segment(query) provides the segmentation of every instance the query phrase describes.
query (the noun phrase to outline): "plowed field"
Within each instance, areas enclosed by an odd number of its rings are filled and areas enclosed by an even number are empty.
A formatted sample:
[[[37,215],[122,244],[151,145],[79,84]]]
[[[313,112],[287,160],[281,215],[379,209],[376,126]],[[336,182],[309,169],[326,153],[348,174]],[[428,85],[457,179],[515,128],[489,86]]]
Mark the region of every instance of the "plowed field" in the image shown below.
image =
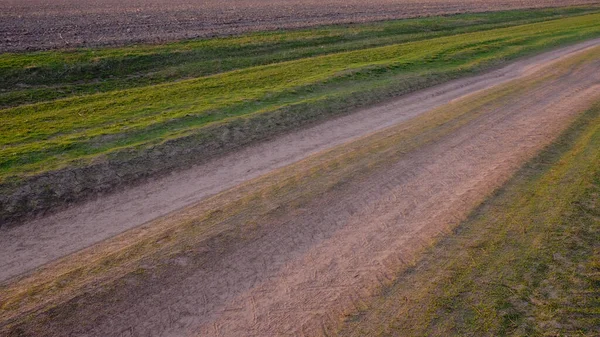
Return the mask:
[[[307,0],[256,0],[222,1],[218,0],[196,1],[175,0],[171,1],[149,0],[119,1],[115,0],[95,1],[60,0],[56,1],[27,0],[23,1],[3,0],[0,4],[0,52],[82,46],[92,46],[164,41],[186,38],[228,35],[251,31],[304,27],[327,24],[362,22],[433,15],[529,8],[592,4],[600,3],[596,0],[451,0],[375,0],[371,1],[353,0],[329,0],[325,1]]]

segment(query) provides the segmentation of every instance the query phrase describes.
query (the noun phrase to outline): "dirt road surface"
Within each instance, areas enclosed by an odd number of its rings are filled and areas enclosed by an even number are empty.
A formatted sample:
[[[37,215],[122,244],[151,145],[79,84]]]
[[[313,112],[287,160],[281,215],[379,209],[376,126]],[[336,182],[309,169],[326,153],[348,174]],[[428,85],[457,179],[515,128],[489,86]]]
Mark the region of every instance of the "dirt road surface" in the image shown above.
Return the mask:
[[[273,170],[298,161],[310,155],[399,123],[419,114],[478,91],[521,77],[548,63],[584,49],[600,44],[600,38],[516,62],[504,68],[478,76],[454,81],[399,98],[395,100],[311,127],[300,130],[242,150],[188,170],[74,207],[53,215],[34,220],[16,227],[0,229],[0,281],[22,274],[51,261],[89,246],[147,222]]]
[[[454,109],[457,102],[490,100],[484,112],[436,141],[417,147],[394,162],[319,196],[292,214],[282,214],[275,224],[258,228],[248,241],[234,243],[223,253],[215,254],[200,268],[194,268],[194,261],[182,259],[176,262],[185,272],[151,280],[141,285],[125,284],[102,302],[80,298],[76,316],[67,315],[68,321],[53,320],[42,329],[41,336],[244,336],[321,335],[328,325],[337,322],[345,311],[402,268],[437,235],[448,231],[513,174],[522,164],[554,139],[579,114],[600,98],[600,58],[561,66],[559,75],[556,64],[586,53],[598,54],[599,39],[516,63],[496,72],[443,85],[276,139],[208,164],[125,193],[100,200],[54,216],[2,232],[0,236],[2,270],[12,270],[12,276],[43,263],[42,254],[66,255],[107,236],[104,231],[120,232],[168,210],[170,206],[192,203],[231,185],[269,171],[324,149],[363,141],[375,131],[402,130],[403,122],[433,108]],[[524,81],[532,84],[529,90],[504,96],[489,95],[496,89],[514,86]],[[108,220],[104,220],[118,205],[121,210]],[[86,223],[87,218],[106,221],[102,223]],[[22,260],[18,266],[11,266],[12,259]]]
[[[135,42],[160,42],[188,38],[229,35],[250,31],[314,26],[324,24],[361,22],[432,15],[499,10],[592,4],[600,4],[598,0],[376,0],[369,1],[355,0],[288,0],[284,1],[276,0],[197,0],[193,1],[179,0],[134,0],[130,1],[108,0],[99,1],[83,0],[0,0],[0,52],[62,48],[81,46],[119,45]]]

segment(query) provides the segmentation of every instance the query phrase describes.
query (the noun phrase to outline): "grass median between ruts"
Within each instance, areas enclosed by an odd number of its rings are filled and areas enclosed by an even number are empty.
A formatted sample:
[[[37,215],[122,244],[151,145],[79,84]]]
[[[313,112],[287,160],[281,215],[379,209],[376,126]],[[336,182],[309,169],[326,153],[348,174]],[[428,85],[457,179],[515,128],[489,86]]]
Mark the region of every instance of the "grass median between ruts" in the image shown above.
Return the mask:
[[[398,275],[396,280],[371,299],[357,304],[357,310],[346,317],[334,335],[345,336],[447,336],[451,335],[474,336],[596,336],[600,333],[600,102],[581,117],[560,139],[530,162],[505,186],[474,212],[468,220],[430,249],[414,266]]]

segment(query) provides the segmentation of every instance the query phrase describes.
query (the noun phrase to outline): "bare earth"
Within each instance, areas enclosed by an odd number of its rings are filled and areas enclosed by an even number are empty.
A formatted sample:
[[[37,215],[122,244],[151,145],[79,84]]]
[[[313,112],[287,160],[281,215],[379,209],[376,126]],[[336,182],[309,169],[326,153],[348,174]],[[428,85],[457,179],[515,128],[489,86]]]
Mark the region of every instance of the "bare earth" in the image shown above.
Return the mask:
[[[324,1],[310,0],[169,0],[133,0],[129,1],[113,0],[94,1],[88,0],[0,0],[0,52],[47,49],[81,46],[119,45],[135,42],[160,42],[186,38],[228,35],[251,31],[304,27],[326,24],[361,22],[432,15],[528,8],[552,7],[573,5],[600,4],[598,0],[373,0],[328,0]]]
[[[551,72],[553,63],[600,44],[599,39],[515,63],[504,69],[482,76],[456,81],[276,139],[174,176],[0,233],[0,260],[3,279],[31,269],[49,260],[45,256],[60,257],[165,213],[324,149],[338,145],[387,127],[395,127],[411,117],[452,101],[479,98],[478,92],[511,80],[515,83],[530,76],[544,80],[541,85],[499,105],[438,141],[408,153],[389,167],[352,181],[343,188],[326,193],[295,214],[283,214],[281,220],[242,243],[231,243],[233,248],[215,256],[201,268],[189,268],[184,276],[174,276],[167,282],[151,282],[135,292],[121,294],[107,302],[81,307],[71,322],[47,326],[43,332],[48,335],[125,336],[257,336],[322,334],[323,322],[335,322],[341,313],[362,296],[389,278],[437,235],[448,230],[496,188],[500,186],[529,158],[554,139],[574,117],[600,98],[600,60],[573,69],[559,77],[544,77]],[[193,265],[193,261],[181,260],[181,266]]]

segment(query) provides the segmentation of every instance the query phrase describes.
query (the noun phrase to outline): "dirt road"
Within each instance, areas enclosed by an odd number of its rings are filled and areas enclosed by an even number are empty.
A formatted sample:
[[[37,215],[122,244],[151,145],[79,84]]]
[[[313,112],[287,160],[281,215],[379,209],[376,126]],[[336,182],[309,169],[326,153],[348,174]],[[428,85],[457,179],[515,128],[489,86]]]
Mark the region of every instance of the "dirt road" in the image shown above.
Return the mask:
[[[374,0],[370,1],[354,0],[329,0],[325,1],[307,0],[237,0],[233,1],[211,0],[196,1],[174,0],[142,0],[128,1],[108,0],[98,1],[62,0],[52,1],[30,0],[1,0],[0,5],[0,52],[89,46],[124,44],[136,42],[159,42],[186,38],[228,35],[251,31],[312,26],[324,24],[359,22],[433,15],[525,8],[534,8],[571,5],[599,4],[599,0],[426,0]]]
[[[209,256],[200,264],[193,259],[182,257],[167,263],[174,264],[172,272],[153,275],[140,283],[124,281],[100,294],[87,291],[50,314],[40,330],[13,330],[23,335],[150,336],[239,336],[320,335],[348,309],[403,267],[439,233],[448,231],[496,188],[502,185],[523,163],[555,138],[575,116],[600,98],[600,39],[519,62],[491,74],[450,83],[268,142],[204,166],[118,196],[113,196],[36,223],[14,228],[0,236],[4,270],[12,270],[13,275],[42,263],[37,254],[55,253],[56,258],[90,244],[106,235],[93,224],[82,225],[86,215],[100,219],[121,203],[122,210],[104,224],[117,233],[133,226],[119,223],[144,216],[150,218],[167,211],[172,203],[183,205],[217,192],[221,183],[229,186],[304,157],[318,158],[330,152],[318,152],[330,147],[373,146],[380,139],[407,132],[405,125],[418,118],[449,113],[462,120],[443,135],[402,154],[399,159],[376,168],[320,195],[293,212],[285,212],[248,232],[245,240],[227,242],[225,246],[192,247],[191,257],[200,250]],[[20,267],[10,267],[8,257],[19,260],[19,245],[44,227],[44,221],[63,233],[52,237],[50,229],[29,242],[30,247],[20,251],[24,256],[29,249],[38,252],[22,260]],[[165,222],[181,213],[185,217],[185,209],[165,216]],[[75,238],[66,234],[86,231]],[[35,324],[36,319],[26,318],[26,324]],[[179,187],[165,192],[170,183]],[[218,178],[221,170],[229,174]],[[154,208],[158,214],[146,215]],[[200,182],[192,187],[190,181]]]
[[[44,218],[38,219],[17,227],[0,229],[0,281],[26,272],[46,263],[79,250],[190,204],[283,166],[288,165],[310,155],[393,125],[459,98],[522,76],[535,69],[564,56],[600,43],[597,39],[516,62],[504,68],[479,76],[454,81],[406,96],[392,101],[283,136],[223,157],[186,171],[115,194],[104,197]]]

